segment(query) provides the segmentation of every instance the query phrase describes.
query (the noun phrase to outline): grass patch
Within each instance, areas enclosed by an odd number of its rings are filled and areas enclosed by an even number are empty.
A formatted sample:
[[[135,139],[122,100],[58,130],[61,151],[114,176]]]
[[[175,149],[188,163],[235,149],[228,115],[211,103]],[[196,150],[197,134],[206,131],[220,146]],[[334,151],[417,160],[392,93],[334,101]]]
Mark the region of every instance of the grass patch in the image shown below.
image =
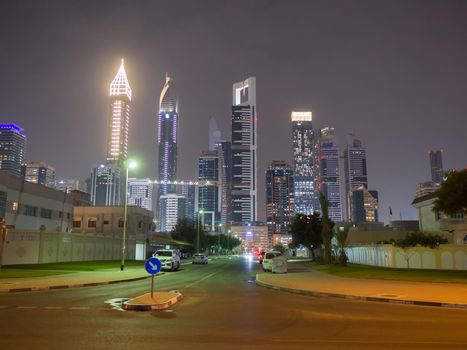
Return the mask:
[[[354,264],[350,264],[346,267],[338,265],[321,265],[314,262],[301,262],[297,264],[319,271],[333,275],[342,277],[368,279],[396,280],[401,281],[429,282],[446,283],[467,283],[467,271],[445,270],[406,269],[400,269],[361,265]]]
[[[40,277],[65,274],[84,271],[95,271],[109,269],[118,269],[120,266],[120,260],[116,261],[97,261],[75,262],[48,263],[44,264],[35,264],[13,265],[3,266],[0,274],[0,278],[17,278]],[[129,260],[124,262],[126,267],[135,266],[143,268],[144,266],[144,261],[137,261]]]

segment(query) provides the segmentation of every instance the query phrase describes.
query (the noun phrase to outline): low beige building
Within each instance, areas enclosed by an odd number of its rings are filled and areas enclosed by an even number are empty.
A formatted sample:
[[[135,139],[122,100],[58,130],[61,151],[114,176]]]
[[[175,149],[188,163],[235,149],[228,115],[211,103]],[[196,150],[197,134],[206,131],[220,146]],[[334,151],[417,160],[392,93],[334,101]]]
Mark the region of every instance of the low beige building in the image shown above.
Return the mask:
[[[74,208],[73,221],[73,232],[80,233],[93,233],[97,235],[110,236],[115,239],[119,239],[123,236],[124,220],[124,206],[80,206]],[[154,232],[153,212],[137,206],[127,206],[127,221],[126,236],[127,246],[131,241],[134,246],[128,246],[128,251],[134,251],[133,259],[142,260],[146,258],[149,248],[149,235]]]
[[[437,233],[445,236],[455,244],[467,244],[467,221],[463,213],[459,213],[455,215],[448,216],[440,212],[435,212],[432,210],[436,199],[436,193],[431,193],[414,199],[412,204],[417,210],[419,219],[420,231],[431,233]]]

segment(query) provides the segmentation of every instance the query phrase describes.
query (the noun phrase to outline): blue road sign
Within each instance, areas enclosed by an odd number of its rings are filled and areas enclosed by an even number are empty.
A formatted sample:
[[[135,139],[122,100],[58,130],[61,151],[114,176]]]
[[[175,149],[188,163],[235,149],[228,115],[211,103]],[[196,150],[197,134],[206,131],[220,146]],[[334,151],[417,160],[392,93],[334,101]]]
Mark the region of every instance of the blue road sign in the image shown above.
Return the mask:
[[[161,269],[161,264],[160,260],[154,257],[147,259],[145,263],[145,268],[148,273],[153,275],[158,273]]]

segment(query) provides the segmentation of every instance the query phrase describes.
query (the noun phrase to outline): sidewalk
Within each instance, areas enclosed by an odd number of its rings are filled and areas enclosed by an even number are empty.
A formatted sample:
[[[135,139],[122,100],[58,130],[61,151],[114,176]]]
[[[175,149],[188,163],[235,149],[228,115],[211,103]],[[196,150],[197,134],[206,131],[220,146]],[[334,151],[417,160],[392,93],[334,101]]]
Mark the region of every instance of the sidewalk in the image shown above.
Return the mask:
[[[368,301],[372,301],[431,306],[446,307],[467,308],[467,284],[396,281],[383,280],[363,279],[343,278],[304,268],[289,265],[289,273],[285,274],[259,273],[256,277],[256,283],[259,285],[289,292],[306,295],[335,297]]]
[[[0,293],[11,292],[17,292],[68,288],[94,286],[99,285],[139,280],[151,277],[142,267],[126,267],[124,271],[120,271],[118,267],[114,269],[110,269],[94,271],[78,272],[50,276],[26,278],[0,278]]]

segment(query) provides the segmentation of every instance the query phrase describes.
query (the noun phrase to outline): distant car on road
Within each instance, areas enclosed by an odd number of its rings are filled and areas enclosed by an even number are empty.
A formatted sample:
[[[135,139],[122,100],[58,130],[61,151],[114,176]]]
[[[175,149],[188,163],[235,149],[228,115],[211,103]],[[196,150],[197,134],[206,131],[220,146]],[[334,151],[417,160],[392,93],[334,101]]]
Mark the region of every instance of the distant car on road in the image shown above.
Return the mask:
[[[193,264],[208,264],[208,258],[205,254],[199,253],[197,253],[193,255],[192,265]]]
[[[272,271],[272,259],[279,256],[282,256],[282,253],[278,251],[269,251],[271,252],[266,252],[262,263],[263,267],[263,271]]]
[[[152,256],[158,258],[161,262],[161,269],[174,271],[179,269],[180,267],[180,256],[178,251],[177,250],[165,249],[164,249],[156,251]]]
[[[262,264],[265,256],[266,252],[262,251],[264,252],[260,252],[258,255],[258,260],[260,264]]]

